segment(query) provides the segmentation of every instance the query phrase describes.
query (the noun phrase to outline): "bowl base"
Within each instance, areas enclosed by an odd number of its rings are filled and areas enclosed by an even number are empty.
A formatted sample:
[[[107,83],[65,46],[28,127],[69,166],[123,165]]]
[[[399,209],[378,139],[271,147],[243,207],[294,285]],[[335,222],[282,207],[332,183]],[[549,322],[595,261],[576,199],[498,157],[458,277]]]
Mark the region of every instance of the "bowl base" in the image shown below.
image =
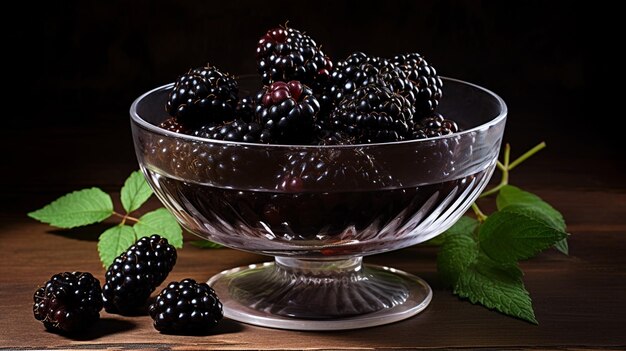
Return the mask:
[[[432,300],[432,290],[425,281],[411,274],[388,267],[373,265],[363,265],[361,257],[338,260],[308,260],[280,257],[276,257],[276,262],[269,262],[230,269],[213,276],[208,282],[216,292],[223,304],[224,316],[237,321],[260,326],[294,330],[340,330],[364,328],[396,322],[413,316],[424,310]]]

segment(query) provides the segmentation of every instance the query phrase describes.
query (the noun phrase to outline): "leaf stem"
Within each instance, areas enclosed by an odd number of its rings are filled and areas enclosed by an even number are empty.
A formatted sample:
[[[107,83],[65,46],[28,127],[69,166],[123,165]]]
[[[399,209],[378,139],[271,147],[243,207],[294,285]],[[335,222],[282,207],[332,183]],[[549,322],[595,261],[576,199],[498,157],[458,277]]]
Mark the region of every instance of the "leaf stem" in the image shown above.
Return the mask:
[[[117,212],[113,211],[113,214],[114,216],[122,218],[121,226],[122,225],[124,225],[127,219],[128,220],[136,222],[140,222],[141,221],[137,218],[130,216],[127,214],[124,215]]]
[[[537,145],[512,162],[508,167],[509,172],[510,171],[512,170],[518,165],[536,153],[546,147],[546,143],[545,142],[541,142],[541,143]],[[506,158],[506,153],[505,156]]]
[[[476,203],[473,203],[471,206],[472,209],[476,215],[477,219],[481,222],[484,222],[487,218],[487,217],[480,209]]]

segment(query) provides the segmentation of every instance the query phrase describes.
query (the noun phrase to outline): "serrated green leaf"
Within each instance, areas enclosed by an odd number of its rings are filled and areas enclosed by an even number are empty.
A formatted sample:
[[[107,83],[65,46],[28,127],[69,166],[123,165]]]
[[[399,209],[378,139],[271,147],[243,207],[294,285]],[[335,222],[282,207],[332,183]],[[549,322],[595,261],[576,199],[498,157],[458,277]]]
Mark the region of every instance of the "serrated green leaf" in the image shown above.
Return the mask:
[[[98,251],[102,262],[105,268],[108,268],[115,259],[132,245],[135,243],[135,234],[132,227],[125,225],[119,225],[108,229],[100,235],[98,245]]]
[[[77,191],[67,194],[38,210],[28,213],[30,217],[53,226],[63,228],[71,228],[100,222],[109,217],[113,214],[113,205],[110,196],[97,187]]]
[[[135,232],[138,239],[142,237],[149,236],[156,234],[167,239],[170,244],[177,248],[181,248],[183,245],[182,229],[172,214],[164,208],[159,208],[140,217],[138,222],[133,226]]]
[[[557,242],[554,246],[557,250],[566,255],[569,255],[569,247],[567,239],[568,238],[564,239],[563,239]]]
[[[462,272],[471,264],[472,264],[478,255],[478,246],[476,242],[472,237],[471,232],[447,236],[437,256],[437,262],[438,272],[442,281],[449,286],[454,286]]]
[[[127,213],[137,210],[152,195],[152,191],[144,176],[141,171],[135,171],[127,178],[121,190],[121,201],[123,206]]]
[[[503,263],[514,262],[532,257],[541,251],[553,245],[567,236],[565,232],[548,225],[543,221],[536,218],[531,207],[509,205],[506,209],[491,214],[479,229],[479,246],[493,260]]]
[[[514,264],[501,265],[481,255],[476,261],[463,271],[455,285],[454,293],[461,297],[466,298],[474,304],[478,303],[484,306],[515,317],[537,324],[529,294],[525,288],[521,279],[521,272],[518,267]]]
[[[560,212],[555,209],[549,204],[536,195],[518,188],[510,185],[507,185],[501,188],[496,199],[498,209],[502,210],[509,206],[514,206],[518,205],[529,206],[535,209],[538,218],[542,218],[548,223],[554,227],[562,231],[566,231],[566,225],[563,217]]]
[[[441,245],[445,242],[447,235],[467,234],[471,234],[475,231],[479,224],[477,220],[471,217],[467,216],[463,216],[451,227],[443,233],[425,242],[424,244],[437,246]]]
[[[463,216],[451,227],[444,233],[447,235],[471,235],[476,229],[479,225],[478,220],[468,216]]]
[[[206,240],[197,240],[188,242],[190,244],[195,247],[201,248],[204,249],[216,249],[223,248],[224,246],[220,244]]]

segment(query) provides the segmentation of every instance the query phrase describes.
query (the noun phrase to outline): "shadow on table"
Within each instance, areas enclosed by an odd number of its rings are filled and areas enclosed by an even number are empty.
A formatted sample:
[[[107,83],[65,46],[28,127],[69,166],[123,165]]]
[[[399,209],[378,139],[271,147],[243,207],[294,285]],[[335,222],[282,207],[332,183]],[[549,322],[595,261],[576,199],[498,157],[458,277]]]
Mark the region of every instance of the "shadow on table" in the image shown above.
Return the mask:
[[[100,235],[105,231],[116,225],[113,223],[99,223],[91,225],[69,229],[59,229],[55,228],[47,231],[47,233],[54,235],[72,239],[76,240],[87,241],[98,241]]]
[[[89,329],[79,335],[63,335],[66,337],[73,340],[78,341],[88,341],[93,340],[109,335],[125,331],[133,330],[133,329],[137,328],[137,324],[131,321],[111,318],[101,318],[98,322]]]

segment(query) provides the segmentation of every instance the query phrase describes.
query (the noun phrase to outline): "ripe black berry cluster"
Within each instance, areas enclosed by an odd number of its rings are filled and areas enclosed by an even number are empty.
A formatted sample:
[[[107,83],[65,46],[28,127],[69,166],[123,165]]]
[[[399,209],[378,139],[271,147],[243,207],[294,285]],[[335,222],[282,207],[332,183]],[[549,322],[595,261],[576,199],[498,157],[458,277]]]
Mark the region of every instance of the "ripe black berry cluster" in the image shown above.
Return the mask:
[[[235,142],[300,145],[344,145],[389,142],[436,137],[460,131],[455,121],[437,114],[436,110],[442,97],[443,84],[434,67],[417,53],[400,54],[388,59],[355,52],[343,60],[333,63],[311,36],[287,25],[268,30],[259,40],[256,50],[256,62],[263,86],[254,97],[248,96],[239,97],[239,88],[235,77],[210,65],[190,70],[178,78],[170,94],[165,109],[171,116],[159,126],[171,132],[188,134],[204,138]]]

